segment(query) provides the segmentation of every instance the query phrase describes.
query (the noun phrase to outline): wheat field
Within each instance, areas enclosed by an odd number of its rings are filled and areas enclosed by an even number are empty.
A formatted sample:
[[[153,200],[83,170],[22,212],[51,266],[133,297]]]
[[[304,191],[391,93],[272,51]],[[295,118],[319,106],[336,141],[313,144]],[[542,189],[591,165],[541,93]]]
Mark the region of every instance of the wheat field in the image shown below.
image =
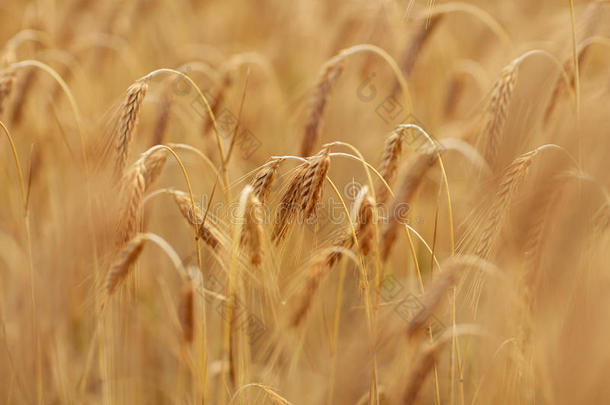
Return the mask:
[[[610,404],[610,198],[608,194],[610,137],[610,2],[589,0],[463,0],[296,1],[110,0],[6,0],[0,3],[0,386],[1,404],[326,404],[331,405],[388,404]]]

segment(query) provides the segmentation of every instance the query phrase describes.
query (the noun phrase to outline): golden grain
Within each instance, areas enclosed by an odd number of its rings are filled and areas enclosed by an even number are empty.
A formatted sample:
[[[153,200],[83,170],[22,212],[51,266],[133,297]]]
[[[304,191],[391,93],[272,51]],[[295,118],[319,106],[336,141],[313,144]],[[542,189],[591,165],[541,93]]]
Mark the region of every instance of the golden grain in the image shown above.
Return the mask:
[[[122,175],[125,166],[129,157],[130,146],[133,140],[133,135],[137,122],[141,106],[148,89],[148,84],[144,81],[138,81],[130,86],[127,91],[126,97],[120,109],[120,116],[118,124],[115,145],[117,156],[116,155],[115,173],[116,177]]]
[[[497,157],[503,138],[503,133],[508,114],[509,107],[517,78],[517,63],[511,63],[504,68],[501,73],[492,90],[491,97],[487,110],[487,119],[484,127],[483,134],[485,144],[484,155],[487,162],[495,169],[497,165]]]
[[[104,286],[104,288],[108,296],[112,295],[116,290],[125,280],[134,264],[143,250],[145,239],[140,235],[136,235],[119,251],[108,272]]]
[[[214,250],[218,250],[221,246],[220,240],[215,234],[215,232],[209,223],[204,223],[204,215],[199,206],[195,203],[195,212],[193,212],[191,199],[189,195],[180,191],[172,190],[171,193],[178,208],[184,218],[192,225],[197,225],[198,229],[198,237],[202,239],[204,243]]]
[[[392,187],[395,179],[398,166],[398,161],[402,152],[403,138],[403,131],[394,131],[386,140],[379,168],[379,172],[383,177],[387,184]],[[385,185],[382,184],[378,186],[375,192],[378,203],[385,203],[390,195],[389,191]]]
[[[281,157],[272,160],[264,165],[255,175],[251,183],[254,195],[258,198],[261,203],[265,203],[270,193],[278,168],[282,161]]]
[[[251,186],[247,186],[242,192],[242,198],[244,200],[244,222],[240,238],[240,242],[242,246],[246,247],[249,252],[250,260],[252,265],[257,266],[261,264],[263,253],[262,240],[263,236],[262,219],[262,204],[254,194],[254,190]]]
[[[8,68],[1,71],[0,74],[0,117],[1,117],[5,104],[11,94],[16,78],[16,72],[12,69]]]
[[[321,125],[326,109],[328,100],[333,87],[343,71],[344,66],[341,60],[332,60],[322,67],[322,68],[315,91],[312,97],[308,116],[302,136],[301,156],[306,157],[310,156],[315,148],[320,136]]]

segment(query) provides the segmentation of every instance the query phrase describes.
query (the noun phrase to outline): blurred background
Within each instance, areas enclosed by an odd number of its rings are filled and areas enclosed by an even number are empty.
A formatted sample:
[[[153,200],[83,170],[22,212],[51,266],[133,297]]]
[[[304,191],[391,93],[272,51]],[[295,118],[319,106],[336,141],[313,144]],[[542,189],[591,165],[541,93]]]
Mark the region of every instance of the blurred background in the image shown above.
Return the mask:
[[[0,120],[11,134],[23,179],[21,183],[7,135],[0,139],[0,403],[138,403],[357,404],[361,403],[540,404],[608,403],[610,312],[608,171],[610,84],[610,4],[604,1],[574,1],[573,27],[569,1],[358,1],[39,0],[4,0],[0,5]],[[354,145],[372,166],[379,168],[386,139],[399,124],[416,124],[444,146],[443,163],[452,200],[448,200],[439,164],[424,175],[417,197],[409,202],[409,223],[419,236],[411,246],[402,231],[383,269],[405,291],[378,306],[374,357],[369,346],[357,265],[346,259],[322,281],[305,325],[292,329],[286,324],[312,258],[345,231],[346,224],[327,220],[328,210],[320,210],[321,224],[298,227],[280,247],[269,246],[261,268],[242,267],[245,309],[263,325],[263,338],[238,343],[243,381],[228,383],[223,376],[229,372],[222,335],[225,323],[214,298],[198,298],[209,305],[195,316],[195,343],[184,343],[181,322],[184,284],[161,249],[146,248],[126,286],[102,315],[98,308],[99,286],[116,251],[112,240],[119,193],[107,165],[130,85],[156,69],[171,68],[189,76],[210,102],[226,152],[238,122],[233,154],[227,167],[233,204],[254,173],[273,156],[300,155],[303,133],[324,78],[325,64],[341,51],[361,44],[373,44],[378,51],[358,51],[342,58],[343,70],[326,100],[314,153],[328,142],[341,141]],[[220,170],[217,140],[200,96],[185,78],[166,71],[150,78],[135,127],[128,165],[155,144],[189,144]],[[196,265],[191,228],[161,189],[187,190],[180,167],[171,157],[143,205],[140,229],[165,237],[185,265]],[[486,264],[466,268],[433,313],[442,327],[427,338],[408,339],[404,331],[413,316],[401,317],[397,305],[412,295],[420,302],[443,266],[433,263],[429,246],[440,263],[456,255],[478,255]],[[205,208],[209,199],[225,205],[219,178],[199,154],[184,150],[178,153],[190,177],[194,198]],[[350,208],[360,186],[369,182],[360,162],[333,156],[328,174]],[[202,249],[201,271],[209,289],[223,295],[231,256]],[[558,145],[539,151],[516,188],[504,170],[522,154],[548,144]],[[279,203],[297,164],[289,159],[281,167],[269,205]],[[395,192],[409,172],[409,159],[422,151],[407,140],[398,167]],[[209,217],[230,246],[233,227],[229,208]],[[433,369],[417,374],[426,349],[444,336],[450,341],[434,354]],[[489,122],[502,123],[496,152],[491,159],[487,151]],[[348,270],[343,301],[336,300],[341,268]],[[331,339],[337,301],[342,310],[337,341]],[[407,82],[411,107],[397,80],[397,71]],[[510,91],[501,91],[507,80],[506,67],[514,67]],[[374,368],[378,394],[368,398]],[[492,248],[482,256],[477,246],[488,240]],[[407,397],[409,383],[418,385],[416,398]],[[322,200],[337,199],[326,184]]]

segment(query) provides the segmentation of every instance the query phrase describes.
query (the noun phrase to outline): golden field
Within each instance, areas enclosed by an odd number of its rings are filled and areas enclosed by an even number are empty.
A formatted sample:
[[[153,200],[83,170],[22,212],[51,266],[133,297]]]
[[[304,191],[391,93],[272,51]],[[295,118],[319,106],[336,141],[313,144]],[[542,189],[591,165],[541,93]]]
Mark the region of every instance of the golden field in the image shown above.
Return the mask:
[[[439,0],[360,1],[8,0],[0,4],[0,401],[4,404],[480,404],[601,404],[610,402],[610,266],[609,152],[610,148],[610,5],[607,1],[541,0],[443,2]]]

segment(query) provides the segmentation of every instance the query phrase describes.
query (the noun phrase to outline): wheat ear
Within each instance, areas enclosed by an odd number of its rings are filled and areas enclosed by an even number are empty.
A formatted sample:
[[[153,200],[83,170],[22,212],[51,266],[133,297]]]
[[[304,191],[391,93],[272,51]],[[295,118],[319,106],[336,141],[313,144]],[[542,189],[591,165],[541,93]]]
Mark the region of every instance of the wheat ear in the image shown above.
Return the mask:
[[[465,89],[465,83],[463,78],[458,75],[454,75],[451,79],[449,83],[444,102],[443,113],[445,118],[449,119],[453,118],[460,99]]]
[[[420,18],[415,29],[413,36],[405,48],[400,63],[401,69],[407,77],[411,74],[418,58],[424,46],[438,26],[442,18],[441,13],[430,18]],[[395,82],[391,95],[396,96],[400,90],[400,86],[398,82]]]
[[[137,233],[140,220],[140,212],[143,195],[160,174],[167,158],[165,150],[158,150],[144,152],[139,159],[127,170],[123,178],[121,187],[122,207],[121,218],[119,224],[119,244],[125,243]]]
[[[473,253],[483,259],[488,258],[492,250],[513,198],[530,168],[533,158],[539,151],[539,149],[534,149],[516,158],[506,169],[499,185],[493,202],[489,210],[486,223],[480,233],[480,237]]]
[[[444,345],[445,341],[438,341],[423,350],[413,365],[412,371],[408,377],[402,400],[403,405],[410,405],[415,403],[427,377],[433,369],[441,350]]]
[[[304,176],[301,191],[300,201],[301,207],[306,217],[312,217],[315,213],[317,204],[321,196],[323,184],[330,165],[330,149],[327,147],[322,150],[319,154],[310,158],[308,169]]]
[[[528,274],[534,275],[539,267],[542,257],[542,252],[546,239],[545,237],[548,233],[554,221],[552,219],[556,215],[559,204],[565,193],[563,181],[563,178],[555,177],[544,184],[536,195],[532,200],[532,206],[529,214],[531,219],[524,246],[524,254],[528,264]]]
[[[262,220],[261,215],[262,205],[258,199],[254,194],[253,187],[248,185],[243,189],[241,198],[244,208],[244,222],[241,233],[240,239],[240,243],[242,247],[246,248],[249,252],[251,262],[255,267],[261,264],[263,252],[262,245],[263,230],[262,227]]]
[[[374,241],[375,223],[375,210],[376,204],[369,192],[367,185],[361,188],[355,200],[354,206],[356,226],[355,226],[359,247],[364,256],[368,256],[371,250],[371,247]]]
[[[278,169],[283,159],[279,158],[270,161],[263,166],[255,175],[251,183],[254,195],[258,198],[261,203],[265,203],[270,193],[272,185]]]
[[[211,111],[214,116],[218,116],[219,111],[222,104],[232,84],[233,80],[230,72],[226,71],[223,75],[221,83],[212,99],[211,104]],[[203,135],[207,136],[212,126],[212,121],[210,116],[206,114],[204,123],[203,128]]]
[[[427,324],[429,319],[437,309],[449,290],[456,282],[458,278],[460,269],[462,265],[454,260],[450,259],[442,264],[440,273],[422,298],[422,305],[420,309],[411,320],[407,327],[407,336],[412,337],[423,330]]]
[[[272,234],[272,239],[276,244],[282,241],[285,237],[289,228],[293,221],[296,214],[301,192],[303,181],[310,165],[310,162],[304,162],[295,170],[297,170],[281,200],[274,221],[274,226]]]
[[[150,187],[156,180],[160,175],[165,164],[167,160],[167,154],[166,150],[161,149],[157,149],[150,152],[145,152],[141,158],[143,162],[144,170],[145,187],[145,191],[148,191]]]
[[[368,256],[370,252],[374,237],[374,225],[375,214],[374,212],[376,205],[368,190],[368,186],[363,186],[360,190],[357,196],[354,204],[353,211],[351,215],[354,221],[354,226],[355,232],[358,242],[359,249],[363,256]],[[333,247],[351,249],[354,245],[353,235],[350,227],[333,245]],[[342,249],[334,249],[329,255],[327,259],[327,263],[331,268],[343,255]]]
[[[344,66],[341,59],[332,58],[323,67],[316,86],[316,89],[312,98],[308,117],[303,132],[301,150],[301,156],[305,157],[310,156],[316,146],[319,137],[321,121],[323,119],[329,97],[334,85],[342,73]]]
[[[116,138],[116,149],[117,153],[115,171],[115,175],[119,177],[122,175],[125,166],[128,159],[130,146],[133,139],[133,133],[136,126],[141,105],[148,89],[148,85],[146,81],[137,81],[128,88],[126,97],[121,107],[117,133]]]
[[[2,115],[4,103],[9,97],[13,89],[16,78],[16,72],[12,68],[8,68],[0,71],[0,116]]]
[[[110,268],[105,282],[104,289],[108,296],[111,296],[119,285],[124,282],[129,273],[132,266],[138,258],[144,246],[145,238],[141,235],[137,235],[127,243],[118,253]]]
[[[540,268],[543,262],[545,247],[553,228],[556,224],[561,205],[561,201],[565,194],[564,183],[565,178],[557,176],[550,181],[546,183],[542,186],[537,194],[532,199],[532,206],[529,213],[528,230],[523,248],[526,269],[522,286],[524,301],[530,310],[534,310],[536,297],[534,293],[540,274]]]
[[[563,75],[560,74],[556,81],[544,114],[543,122],[545,126],[549,123],[559,101],[567,89],[565,80]],[[563,67],[565,73],[569,79],[570,86],[574,88],[576,79],[574,69],[575,65],[571,57],[565,60]],[[579,67],[584,62],[589,46],[586,44],[578,48],[577,60]]]
[[[297,306],[290,319],[290,325],[293,327],[297,327],[303,321],[310,309],[315,294],[318,289],[320,282],[330,269],[328,262],[329,254],[319,254],[314,259],[310,266],[309,266],[307,278],[304,284],[297,294]]]
[[[192,225],[198,225],[198,237],[202,239],[206,245],[207,245],[215,251],[219,249],[221,245],[219,238],[215,234],[210,225],[204,223],[204,216],[199,206],[195,204],[195,211],[193,214],[191,200],[188,194],[180,191],[173,190],[169,192],[173,197],[176,204],[183,217]]]
[[[140,159],[128,169],[123,177],[121,191],[121,200],[122,202],[118,233],[119,237],[119,246],[130,240],[137,233],[141,215],[140,210],[143,197],[146,188],[145,167],[144,162]]]
[[[517,63],[511,63],[504,68],[501,73],[499,78],[494,85],[491,95],[491,99],[486,111],[487,119],[484,128],[484,135],[485,145],[484,156],[486,160],[492,167],[496,165],[499,148],[502,141],[502,137],[505,124],[508,114],[508,109],[512,96],[517,77]]]
[[[180,316],[183,334],[183,338],[186,343],[192,343],[194,335],[195,311],[195,302],[193,280],[189,278],[186,282],[182,294],[182,298]],[[196,268],[195,271],[199,271]]]
[[[403,135],[402,131],[394,131],[386,140],[380,166],[379,171],[386,183],[391,187],[394,181],[397,172],[398,162],[402,151],[403,141]],[[378,203],[385,203],[390,195],[389,191],[385,185],[380,185],[375,192]]]

